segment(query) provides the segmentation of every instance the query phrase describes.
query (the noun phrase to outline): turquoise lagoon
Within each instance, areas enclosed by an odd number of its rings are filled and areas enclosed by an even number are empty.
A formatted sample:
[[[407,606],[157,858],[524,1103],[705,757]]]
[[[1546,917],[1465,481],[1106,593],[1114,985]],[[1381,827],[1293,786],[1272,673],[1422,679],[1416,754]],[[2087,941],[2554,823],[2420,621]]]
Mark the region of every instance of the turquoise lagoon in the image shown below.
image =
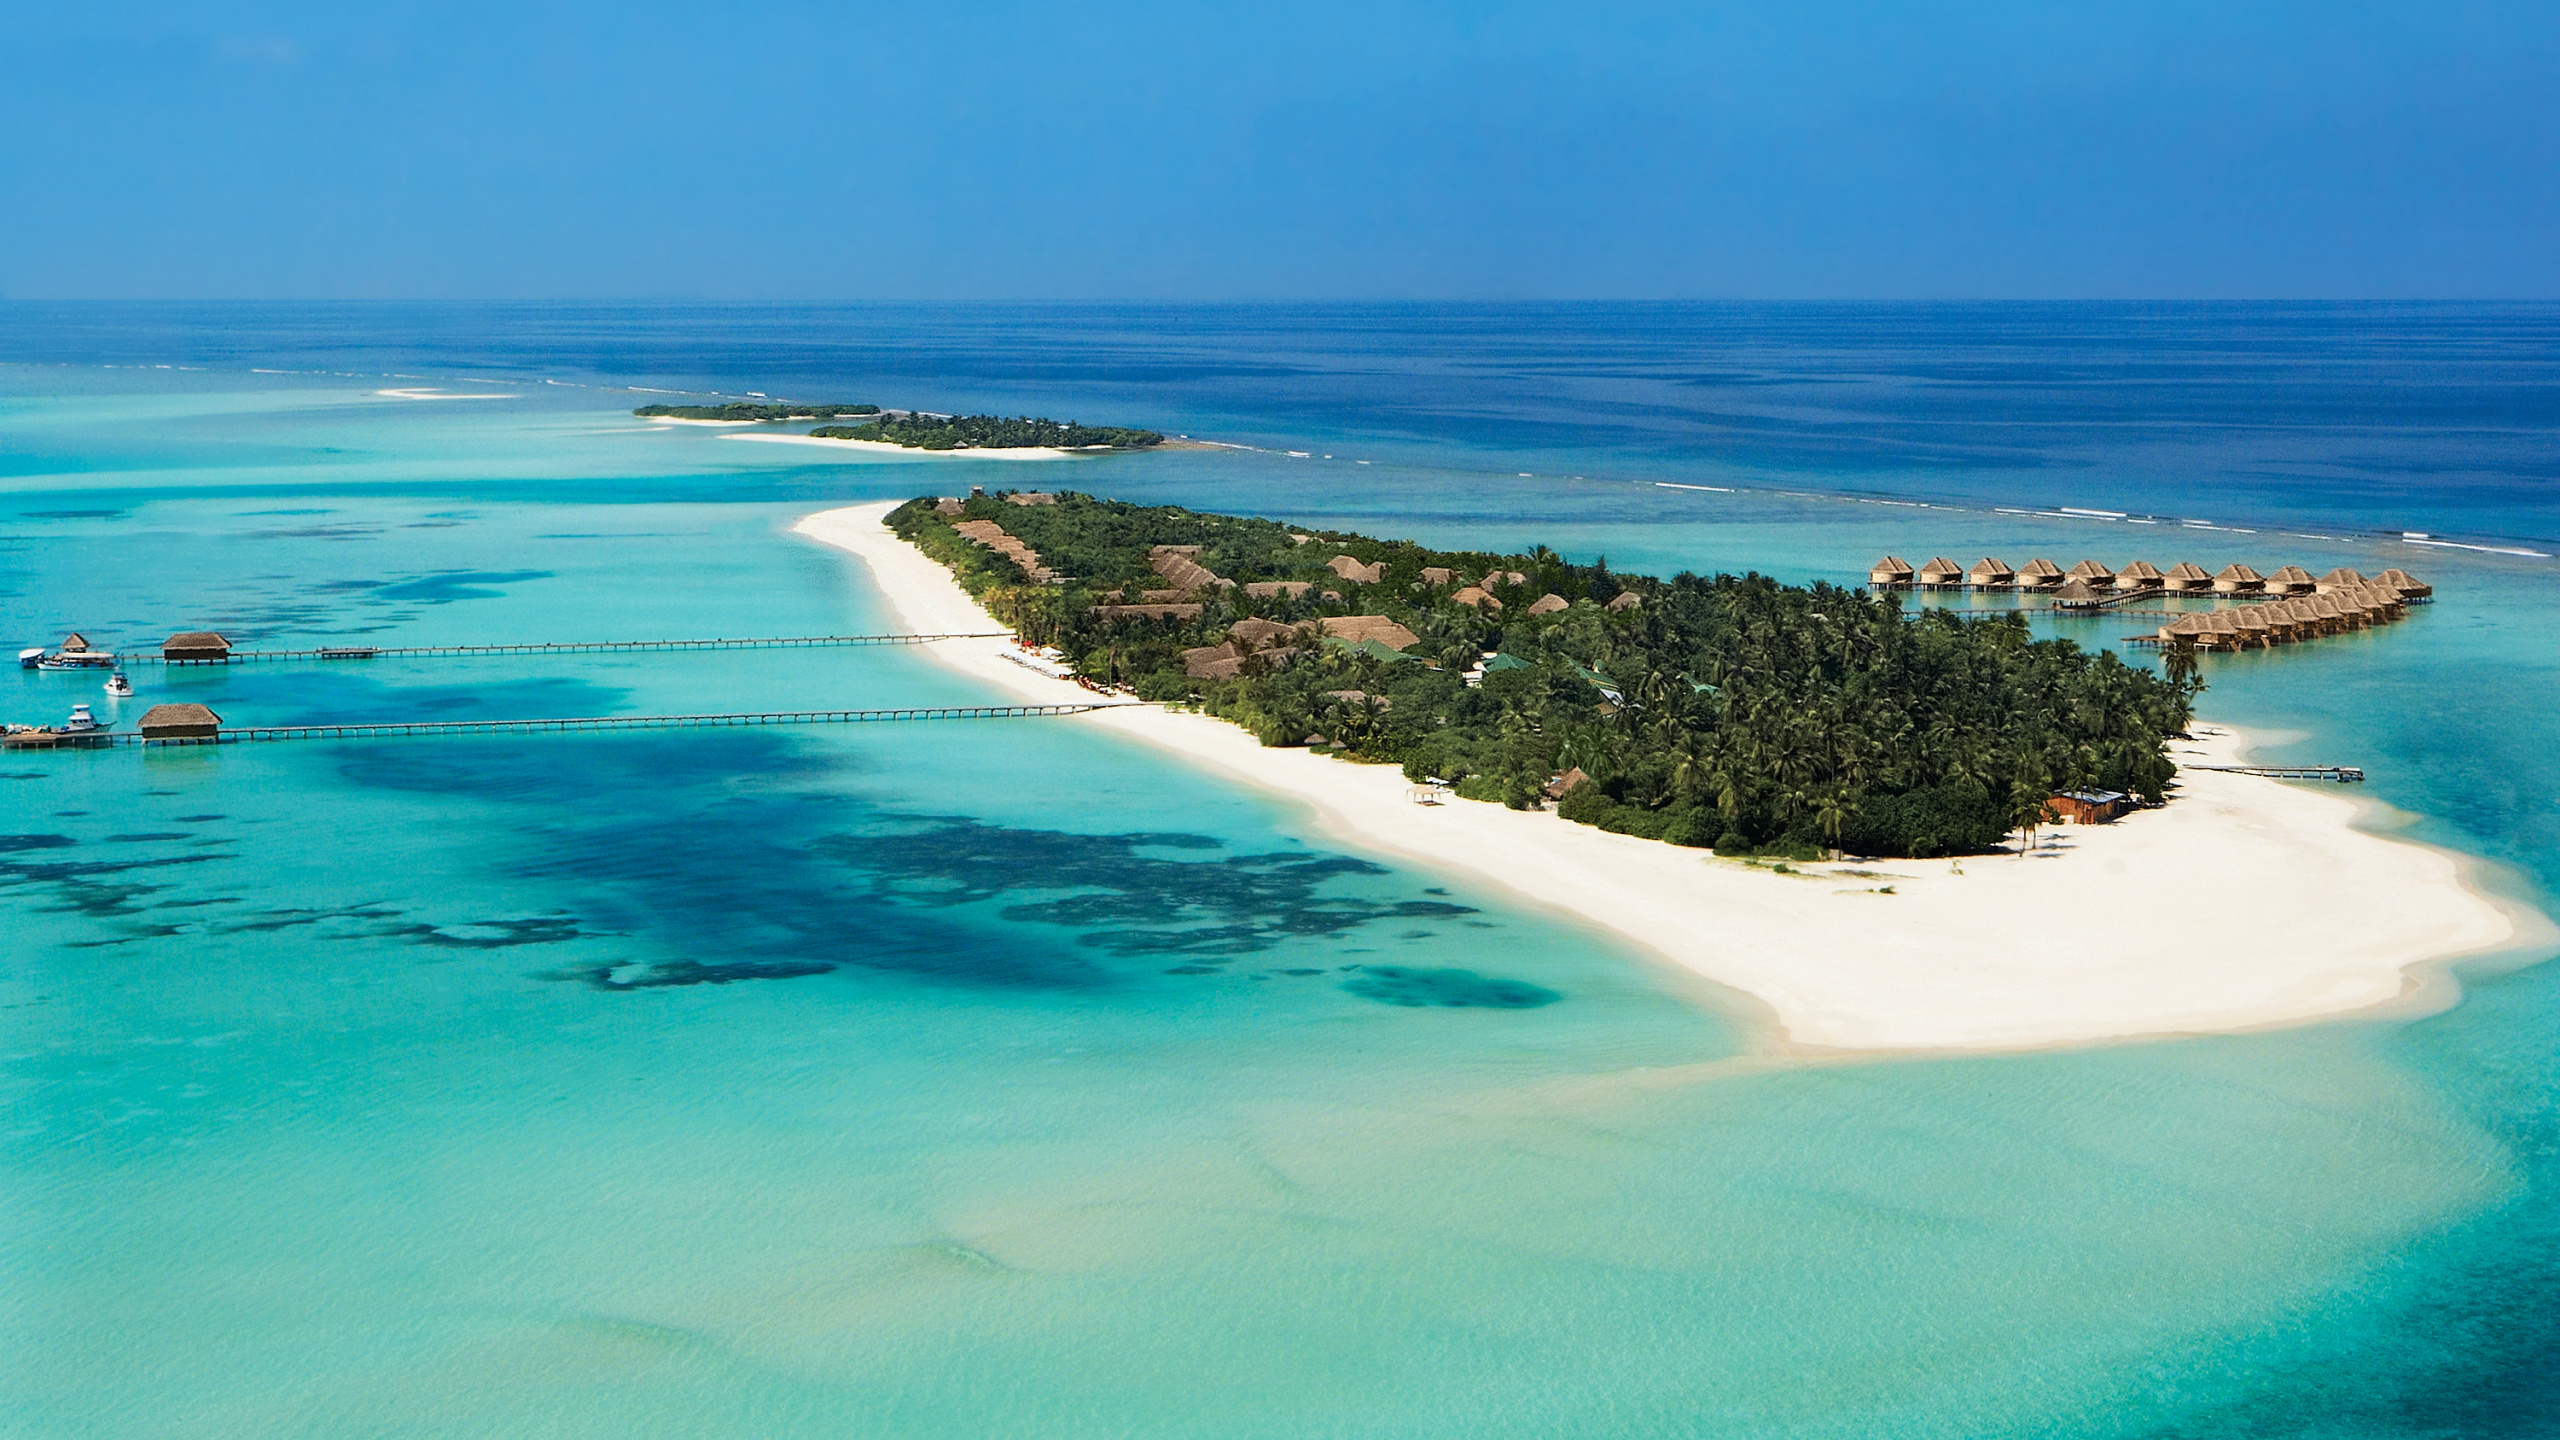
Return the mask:
[[[1748,1010],[1573,923],[1413,865],[1345,851],[1293,808],[1060,721],[438,740],[12,757],[0,786],[7,1126],[0,1259],[6,1434],[69,1435],[2458,1435],[2553,1428],[2555,986],[2546,969],[2475,965],[2463,1004],[2436,1016],[2046,1054],[1804,1064],[1763,1055]],[[860,632],[888,627],[858,568],[785,532],[811,508],[973,484],[1047,483],[1453,540],[1550,543],[1634,569],[1741,568],[1850,580],[1877,551],[2411,565],[2443,600],[2391,631],[2214,665],[2213,716],[2285,732],[2282,754],[2365,763],[2393,825],[2489,860],[2486,882],[2541,905],[2560,873],[2547,559],[2411,548],[2368,525],[2283,526],[2278,492],[2231,492],[2212,532],[1998,514],[1972,490],[2045,511],[2083,492],[2012,475],[1819,482],[1554,444],[1534,458],[1481,418],[1324,421],[1283,405],[1215,431],[1179,397],[1227,392],[1113,364],[943,386],[1036,409],[1044,387],[1114,399],[1120,415],[1276,444],[1047,466],[865,460],[632,426],[607,371],[521,339],[505,365],[459,365],[420,340],[366,374],[265,375],[180,324],[148,338],[194,371],[23,364],[0,372],[0,626],[27,645],[72,628],[127,647],[199,623],[269,646]],[[972,686],[897,648],[136,669],[137,700],[202,699],[233,723],[875,706],[974,700]],[[4,685],[12,719],[53,719],[94,682],[26,672]],[[2148,896],[2080,942],[2143,945]],[[428,382],[512,399],[407,402],[374,390]],[[725,354],[705,353],[725,389],[783,388]],[[661,362],[628,380],[710,384]]]

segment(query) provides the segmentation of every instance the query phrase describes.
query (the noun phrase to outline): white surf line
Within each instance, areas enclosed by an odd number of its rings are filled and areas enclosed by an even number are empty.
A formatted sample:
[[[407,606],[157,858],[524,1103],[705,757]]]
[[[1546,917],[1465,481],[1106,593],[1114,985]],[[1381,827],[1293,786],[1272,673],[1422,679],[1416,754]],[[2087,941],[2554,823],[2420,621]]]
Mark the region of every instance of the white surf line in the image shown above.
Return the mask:
[[[2403,535],[2401,543],[2416,546],[2459,549],[2481,553],[2505,555],[2530,558],[2553,558],[2550,553],[2521,548],[2487,546],[2440,540],[2411,538]]]
[[[1723,493],[1737,493],[1733,488],[1673,482],[1650,482],[1657,488],[1668,488],[1678,490]]]
[[[515,394],[481,393],[451,393],[428,388],[393,388],[374,391],[378,396],[416,401],[479,400],[500,400],[521,397]]]

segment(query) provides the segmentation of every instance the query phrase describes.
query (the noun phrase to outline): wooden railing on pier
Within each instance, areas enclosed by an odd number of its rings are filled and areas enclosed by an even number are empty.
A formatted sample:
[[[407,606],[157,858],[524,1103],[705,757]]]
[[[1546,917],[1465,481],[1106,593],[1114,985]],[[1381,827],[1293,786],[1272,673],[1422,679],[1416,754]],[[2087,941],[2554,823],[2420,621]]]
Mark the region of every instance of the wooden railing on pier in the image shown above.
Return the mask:
[[[943,706],[866,710],[840,710],[474,720],[454,719],[225,727],[212,736],[149,738],[133,732],[94,732],[82,738],[92,744],[137,745],[198,745],[300,740],[643,730],[752,726],[846,724],[1054,717],[1141,704],[1137,701],[997,706]]]
[[[233,651],[220,658],[169,659],[157,654],[137,653],[118,657],[123,665],[215,665],[256,661],[341,660],[406,657],[460,657],[514,655],[544,655],[636,651],[698,651],[744,649],[809,648],[920,644],[953,639],[1010,639],[1010,632],[956,632],[931,634],[771,637],[528,643],[519,644],[381,647],[352,645],[293,650]]]

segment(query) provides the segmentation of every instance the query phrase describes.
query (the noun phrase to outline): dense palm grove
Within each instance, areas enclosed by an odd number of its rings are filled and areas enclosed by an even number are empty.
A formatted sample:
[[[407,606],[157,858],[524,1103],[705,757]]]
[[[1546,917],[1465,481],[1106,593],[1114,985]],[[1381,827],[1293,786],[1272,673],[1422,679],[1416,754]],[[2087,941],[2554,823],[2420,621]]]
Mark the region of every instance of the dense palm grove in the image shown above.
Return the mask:
[[[1530,806],[1561,772],[1584,772],[1557,807],[1569,819],[1723,852],[1936,855],[1981,850],[2040,820],[2056,791],[2103,787],[2158,801],[2173,773],[2163,741],[2186,727],[2197,685],[2190,666],[2168,680],[2065,641],[2036,641],[2020,616],[1905,615],[1897,598],[1828,586],[1791,587],[1757,575],[1655,579],[1570,563],[1543,547],[1522,555],[1453,552],[1248,519],[1068,496],[1037,506],[978,496],[949,514],[921,499],[892,514],[892,528],[959,572],[963,583],[1028,639],[1065,649],[1084,675],[1151,699],[1188,701],[1252,730],[1268,745],[1312,744],[1451,783],[1465,797]],[[1184,592],[1176,613],[1116,613],[1137,599],[1168,596],[1158,546],[1199,546],[1189,559],[1218,580]],[[988,521],[1033,549],[1057,581],[1033,586],[1020,565],[953,528]],[[1320,633],[1329,616],[1387,616],[1417,640],[1403,648]],[[1272,636],[1287,634],[1224,664],[1200,659],[1239,634]],[[1248,585],[1306,581],[1301,593],[1249,593]]]
[[[711,406],[655,404],[638,407],[632,412],[638,417],[649,418],[741,422],[769,422],[877,415],[881,407],[870,404],[818,404],[733,402]]]
[[[986,415],[953,416],[910,413],[889,415],[862,425],[818,428],[810,433],[815,437],[875,441],[928,450],[1035,447],[1139,449],[1161,444],[1164,437],[1158,432],[1120,427],[1092,426],[1033,417],[1010,418]]]

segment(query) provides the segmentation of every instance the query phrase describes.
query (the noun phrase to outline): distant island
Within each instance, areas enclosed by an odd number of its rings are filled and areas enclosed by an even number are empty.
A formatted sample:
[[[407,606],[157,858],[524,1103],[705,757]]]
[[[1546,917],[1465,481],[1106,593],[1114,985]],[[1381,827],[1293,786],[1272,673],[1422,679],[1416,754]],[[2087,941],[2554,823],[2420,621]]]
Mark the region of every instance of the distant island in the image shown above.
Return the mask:
[[[713,406],[653,404],[636,408],[632,413],[641,418],[733,422],[779,422],[879,415],[882,407],[870,404],[835,404],[813,405],[785,403],[756,403],[737,402]]]
[[[1163,444],[1165,436],[1156,431],[1129,428],[1085,425],[1042,418],[1008,418],[989,415],[944,416],[921,413],[892,413],[864,425],[824,427],[810,431],[811,438],[887,443],[918,450],[941,451],[960,449],[1142,449]]]
[[[1554,797],[1564,819],[1718,852],[1810,859],[1824,850],[1907,857],[1978,853],[2049,820],[2057,793],[2106,789],[2157,803],[2175,773],[2166,742],[2186,731],[2200,686],[2190,666],[2168,680],[2062,640],[2035,640],[2021,615],[1905,614],[1897,597],[1750,575],[1659,579],[1570,562],[1543,546],[1518,554],[1436,551],[1411,543],[1077,495],[1028,493],[909,501],[886,517],[892,532],[953,569],[962,587],[1028,642],[1056,646],[1086,682],[1193,705],[1252,731],[1267,746],[1312,746],[1453,785],[1457,795],[1521,808]]]

